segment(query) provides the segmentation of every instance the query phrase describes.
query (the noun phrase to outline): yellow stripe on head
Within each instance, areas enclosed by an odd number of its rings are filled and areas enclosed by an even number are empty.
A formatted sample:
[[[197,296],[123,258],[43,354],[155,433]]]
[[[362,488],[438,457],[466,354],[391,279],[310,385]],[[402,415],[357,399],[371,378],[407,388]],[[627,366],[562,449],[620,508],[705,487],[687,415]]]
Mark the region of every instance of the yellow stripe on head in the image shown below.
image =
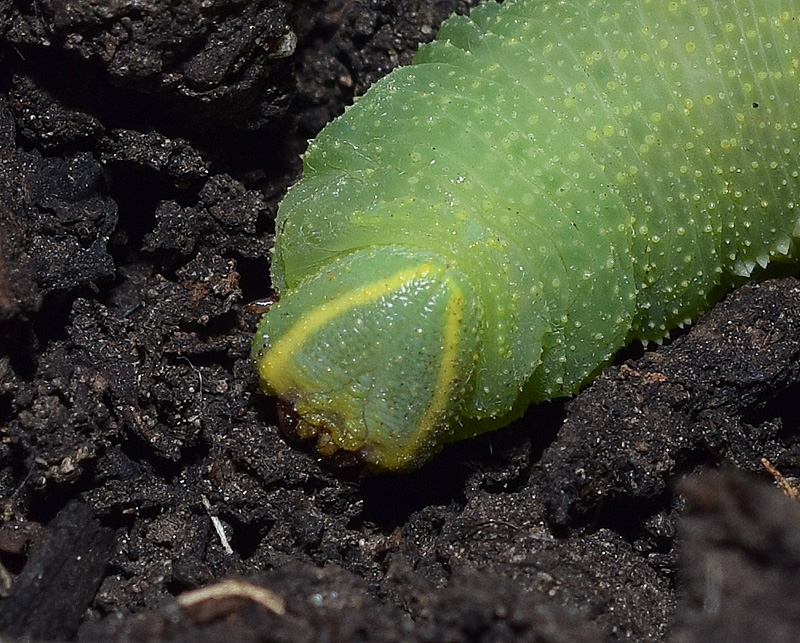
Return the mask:
[[[392,276],[369,283],[342,296],[321,304],[309,312],[275,343],[269,351],[260,358],[257,368],[262,381],[269,381],[271,388],[279,395],[289,391],[294,387],[291,369],[287,363],[312,335],[327,323],[354,308],[368,304],[397,290],[413,280],[423,278],[429,275],[433,269],[430,264],[424,263],[416,267],[399,271]]]
[[[454,389],[461,378],[459,360],[465,300],[463,290],[451,279],[447,279],[451,294],[447,304],[445,321],[442,338],[442,349],[435,390],[428,406],[409,438],[406,448],[393,454],[391,458],[385,456],[381,464],[383,469],[398,469],[410,464],[423,448],[426,441],[430,441],[446,417],[447,406],[451,403]]]

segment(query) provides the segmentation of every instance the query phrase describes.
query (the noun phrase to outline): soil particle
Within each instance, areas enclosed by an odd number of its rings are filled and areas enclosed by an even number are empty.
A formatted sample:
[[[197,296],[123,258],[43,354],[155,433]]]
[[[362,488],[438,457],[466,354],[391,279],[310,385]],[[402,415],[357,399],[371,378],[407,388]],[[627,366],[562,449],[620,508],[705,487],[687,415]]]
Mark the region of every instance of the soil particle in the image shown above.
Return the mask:
[[[556,525],[597,518],[586,515],[602,505],[607,513],[622,509],[634,499],[655,499],[667,493],[669,482],[679,473],[731,463],[745,470],[763,472],[760,457],[777,458],[778,468],[796,459],[793,444],[786,444],[786,434],[795,431],[794,401],[800,366],[800,288],[794,279],[745,286],[722,302],[683,337],[639,360],[608,369],[569,408],[569,417],[561,429],[557,442],[547,449],[538,465],[545,472],[545,501]]]
[[[0,603],[0,632],[7,637],[26,636],[48,640],[60,638],[64,631],[73,631],[78,627],[101,579],[113,542],[113,533],[110,529],[101,527],[88,507],[73,501],[60,511],[41,534],[31,552],[24,569],[15,582],[10,595]]]
[[[727,469],[723,475],[707,475],[687,481],[680,489],[689,502],[681,528],[681,564],[679,578],[682,589],[682,596],[672,643],[684,643],[704,641],[734,643],[765,639],[778,643],[796,641],[800,632],[800,608],[797,604],[800,561],[800,538],[797,527],[800,516],[800,505],[764,483],[757,483],[735,470]]]
[[[7,638],[140,641],[645,641],[741,640],[733,630],[775,633],[774,640],[797,640],[795,506],[766,481],[761,456],[787,476],[798,475],[797,412],[800,284],[790,277],[735,290],[684,336],[643,356],[630,351],[572,402],[540,405],[510,428],[447,448],[433,463],[414,474],[365,478],[331,467],[280,434],[275,402],[259,393],[248,356],[256,316],[246,304],[269,295],[269,253],[277,202],[299,172],[298,153],[322,125],[390,68],[409,59],[417,42],[431,39],[443,17],[476,4],[470,0],[300,0],[294,2],[224,0],[200,3],[7,3],[0,5],[0,520],[0,623]],[[218,588],[203,608],[187,608],[200,588]],[[246,593],[224,596],[232,577]],[[47,587],[33,582],[40,571],[53,573]],[[66,591],[58,567],[77,581]],[[703,472],[737,469],[710,479]]]
[[[94,69],[100,68],[110,84],[156,96],[161,110],[173,110],[195,123],[222,122],[239,126],[258,127],[283,110],[287,91],[278,78],[279,61],[293,52],[296,38],[287,21],[290,5],[280,0],[214,0],[207,2],[162,3],[156,0],[146,0],[133,3],[84,0],[67,3],[43,0],[34,4],[23,2],[4,2],[0,19],[2,38],[19,52],[30,52],[53,65],[87,64]]]

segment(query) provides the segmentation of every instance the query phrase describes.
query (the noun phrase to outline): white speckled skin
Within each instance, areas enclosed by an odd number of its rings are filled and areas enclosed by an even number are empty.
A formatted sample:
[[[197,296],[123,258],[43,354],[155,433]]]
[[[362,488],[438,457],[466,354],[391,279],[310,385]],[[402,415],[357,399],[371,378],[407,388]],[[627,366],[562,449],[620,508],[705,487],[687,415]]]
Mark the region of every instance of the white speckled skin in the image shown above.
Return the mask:
[[[260,324],[253,355],[256,362],[273,360],[270,369],[260,369],[264,388],[306,408],[316,392],[349,389],[347,407],[362,425],[312,406],[313,430],[329,447],[361,452],[374,468],[409,468],[425,460],[442,443],[506,423],[532,401],[573,393],[631,338],[661,339],[669,329],[697,317],[714,288],[775,259],[793,260],[800,227],[800,3],[787,0],[620,0],[560,2],[509,0],[502,5],[486,3],[466,17],[448,19],[434,42],[421,48],[411,66],[393,71],[317,137],[304,157],[305,176],[281,204],[272,277],[282,299]],[[383,247],[396,247],[406,270],[416,259],[458,272],[457,282],[477,297],[460,330],[459,378],[445,378],[443,364],[456,332],[435,315],[425,316],[429,376],[450,387],[445,405],[414,392],[419,408],[404,427],[395,425],[412,402],[402,394],[423,376],[403,369],[396,396],[366,420],[356,405],[375,391],[375,380],[349,381],[337,367],[336,378],[308,367],[328,355],[316,332],[306,332],[281,359],[281,369],[296,372],[290,379],[278,374],[272,347],[298,322],[344,291],[318,289],[322,276],[336,283],[341,258],[351,252],[347,273],[359,272],[358,257]],[[389,362],[398,356],[356,342],[344,351],[362,364]],[[428,436],[396,458],[404,436],[424,430]],[[381,455],[373,444],[386,430],[396,437]],[[362,298],[346,311],[358,317],[369,308]],[[401,334],[419,320],[403,317],[394,325]],[[394,292],[388,286],[379,304],[391,303]],[[361,275],[364,284],[376,279],[374,268]],[[402,354],[405,342],[391,344]]]

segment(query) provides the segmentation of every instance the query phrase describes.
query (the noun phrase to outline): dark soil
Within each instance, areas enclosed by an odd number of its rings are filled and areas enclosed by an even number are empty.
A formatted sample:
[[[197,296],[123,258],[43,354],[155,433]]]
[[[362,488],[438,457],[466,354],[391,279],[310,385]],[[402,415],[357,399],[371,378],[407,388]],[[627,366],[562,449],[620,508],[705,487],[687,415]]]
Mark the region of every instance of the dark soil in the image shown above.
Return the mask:
[[[676,341],[642,356],[632,349],[573,401],[539,406],[511,428],[454,446],[416,474],[364,478],[332,470],[279,433],[274,401],[258,393],[247,355],[256,317],[245,306],[270,294],[268,270],[272,223],[279,198],[300,172],[298,157],[309,137],[387,70],[404,61],[451,11],[466,11],[474,0],[209,0],[205,2],[6,1],[0,4],[0,631],[5,640],[154,641],[664,641],[671,642],[800,641],[800,506],[775,486],[760,461],[765,457],[786,476],[800,474],[800,282],[791,278],[742,287]]]

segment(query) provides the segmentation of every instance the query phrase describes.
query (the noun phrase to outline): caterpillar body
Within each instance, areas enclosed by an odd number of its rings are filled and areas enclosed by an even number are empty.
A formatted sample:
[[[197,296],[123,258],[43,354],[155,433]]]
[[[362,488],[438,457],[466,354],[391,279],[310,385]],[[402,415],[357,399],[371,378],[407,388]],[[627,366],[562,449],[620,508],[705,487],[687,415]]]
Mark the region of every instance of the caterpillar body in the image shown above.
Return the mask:
[[[263,389],[294,406],[301,436],[316,437],[320,453],[354,452],[376,471],[418,467],[445,443],[507,424],[533,402],[573,393],[631,339],[660,340],[671,328],[694,319],[708,304],[710,292],[776,260],[796,260],[800,222],[800,2],[796,0],[510,0],[478,6],[469,16],[447,19],[434,42],[420,48],[411,65],[391,72],[318,135],[304,156],[304,176],[280,205],[271,279],[280,298],[259,323],[251,354]]]

